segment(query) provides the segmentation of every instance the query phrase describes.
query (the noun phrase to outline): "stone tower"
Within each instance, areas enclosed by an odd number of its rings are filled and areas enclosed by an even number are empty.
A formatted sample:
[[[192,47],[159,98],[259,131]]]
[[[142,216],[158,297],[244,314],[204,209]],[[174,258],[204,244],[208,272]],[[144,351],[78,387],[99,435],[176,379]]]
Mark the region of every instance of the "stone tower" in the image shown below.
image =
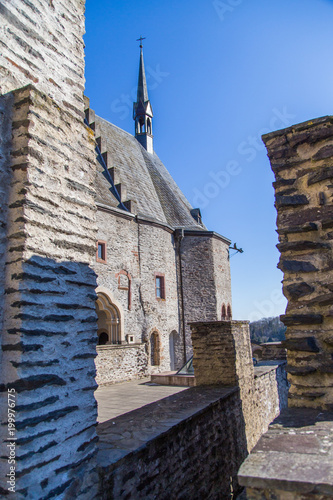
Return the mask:
[[[139,142],[149,153],[153,154],[153,146],[152,123],[153,113],[150,101],[149,102],[143,56],[142,38],[140,38],[140,59],[138,83],[137,96],[137,100],[133,105],[133,118],[135,122],[135,137]]]

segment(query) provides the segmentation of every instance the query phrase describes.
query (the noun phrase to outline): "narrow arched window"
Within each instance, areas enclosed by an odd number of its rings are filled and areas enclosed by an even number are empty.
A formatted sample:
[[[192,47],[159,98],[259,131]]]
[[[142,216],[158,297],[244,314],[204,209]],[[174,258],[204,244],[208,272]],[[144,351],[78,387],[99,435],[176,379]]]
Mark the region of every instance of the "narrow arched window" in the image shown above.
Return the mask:
[[[147,133],[151,135],[152,134],[151,125],[151,121],[149,117],[147,120]]]
[[[221,319],[224,320],[226,320],[227,315],[226,311],[226,307],[224,303],[222,306],[222,308]]]
[[[154,366],[159,366],[160,364],[160,340],[159,335],[157,332],[153,332],[150,337],[150,355],[151,365]]]
[[[139,126],[139,131],[140,135],[141,133],[145,133],[145,125],[144,118],[142,117],[140,117],[138,122]]]
[[[227,310],[227,320],[231,320],[232,318],[232,314],[230,305],[228,305]]]
[[[178,337],[177,330],[176,332],[175,330],[171,332],[169,339],[169,346],[170,364],[170,368],[171,370],[175,370],[176,368],[176,348]]]

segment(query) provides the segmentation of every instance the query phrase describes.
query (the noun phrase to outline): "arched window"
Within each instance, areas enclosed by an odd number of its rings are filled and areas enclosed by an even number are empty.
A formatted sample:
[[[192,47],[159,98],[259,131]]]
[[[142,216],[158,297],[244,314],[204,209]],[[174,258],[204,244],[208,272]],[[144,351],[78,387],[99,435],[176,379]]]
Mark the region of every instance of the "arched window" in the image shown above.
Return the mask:
[[[99,345],[112,344],[121,344],[121,331],[120,314],[118,309],[110,300],[106,295],[102,293],[98,293],[98,297],[96,303],[96,310],[98,318],[98,335],[99,335],[106,334],[102,337],[105,341],[105,335],[107,335],[108,339],[102,344],[99,336]]]
[[[108,334],[104,331],[103,330],[100,334],[99,332],[98,341],[98,345],[104,345],[108,343],[109,339],[109,338]]]
[[[171,332],[169,339],[169,346],[170,364],[170,368],[171,370],[175,370],[176,368],[176,359],[175,350],[178,336],[177,331],[176,332],[175,330]]]
[[[141,133],[145,133],[145,124],[144,119],[145,118],[141,117],[139,119],[139,131],[140,135]]]
[[[227,320],[231,320],[232,318],[232,314],[230,305],[228,303],[227,312]]]
[[[157,332],[153,332],[150,337],[150,357],[151,365],[154,366],[159,366],[160,364],[160,340],[159,335]]]
[[[151,122],[150,118],[147,118],[147,133],[151,135],[152,133],[151,126]]]
[[[227,319],[227,315],[225,303],[224,305],[223,303],[222,308],[221,318],[223,321]]]

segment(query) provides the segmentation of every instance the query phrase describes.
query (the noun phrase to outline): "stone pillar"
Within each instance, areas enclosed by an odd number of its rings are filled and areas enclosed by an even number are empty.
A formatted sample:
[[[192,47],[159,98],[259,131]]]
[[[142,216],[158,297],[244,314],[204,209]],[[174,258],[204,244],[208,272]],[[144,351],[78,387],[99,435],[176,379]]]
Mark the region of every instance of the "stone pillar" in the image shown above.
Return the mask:
[[[89,145],[86,128],[81,121],[61,109],[49,98],[29,86],[12,93],[12,135],[11,158],[12,179],[9,188],[4,313],[2,338],[1,391],[1,422],[15,425],[1,425],[2,450],[1,485],[5,494],[10,466],[7,443],[15,442],[15,473],[17,498],[24,496],[41,498],[66,491],[74,498],[80,498],[81,491],[89,488],[88,499],[93,492],[92,485],[97,479],[94,475],[94,458],[96,454],[96,404],[93,393],[96,387],[94,379],[97,334],[95,300],[96,277],[89,264],[94,254],[96,240],[94,194],[94,158],[93,141]],[[7,409],[13,406],[15,413]],[[9,99],[5,95],[0,101]]]
[[[333,407],[333,262],[332,254],[333,244],[333,117],[324,117],[263,136],[266,145],[272,168],[276,179],[274,183],[279,241],[278,249],[281,253],[278,267],[284,272],[283,292],[288,300],[286,312],[281,319],[287,327],[285,347],[287,352],[289,378],[291,385],[289,393],[289,407],[310,407],[328,409]]]
[[[94,190],[95,165],[94,140],[83,121],[84,58],[83,54],[84,0],[33,2],[22,0],[3,0],[0,5],[2,61],[0,69],[1,83],[0,112],[0,179],[1,183],[0,242],[0,298],[1,354],[1,446],[0,497],[16,492],[12,498],[64,498],[93,499],[96,491],[96,402],[94,398],[95,383],[96,329],[95,297],[96,276],[89,266],[95,253],[96,232]]]
[[[271,425],[251,454],[242,465],[238,475],[240,484],[247,488],[247,499],[252,500],[265,499],[269,500],[302,499],[325,500],[333,497],[332,457],[333,453],[333,361],[333,262],[332,258],[333,226],[332,182],[333,176],[333,117],[323,117],[263,136],[276,180],[274,184],[279,238],[280,261],[278,266],[284,273],[283,292],[288,300],[286,312],[281,318],[287,327],[285,344],[287,356],[290,387],[288,407]]]
[[[250,339],[249,321],[221,321],[217,322],[203,322],[191,323],[193,351],[193,363],[196,386],[214,385],[235,386],[239,387],[243,418],[244,419],[248,450],[252,449],[258,439],[258,429],[256,424],[261,417],[257,415],[259,406],[254,403],[255,397],[254,372]]]
[[[196,386],[211,385],[216,385],[237,386],[244,382],[251,382],[254,377],[254,373],[248,321],[216,321],[214,322],[200,322],[190,323],[192,335],[193,353],[193,364],[195,372]]]

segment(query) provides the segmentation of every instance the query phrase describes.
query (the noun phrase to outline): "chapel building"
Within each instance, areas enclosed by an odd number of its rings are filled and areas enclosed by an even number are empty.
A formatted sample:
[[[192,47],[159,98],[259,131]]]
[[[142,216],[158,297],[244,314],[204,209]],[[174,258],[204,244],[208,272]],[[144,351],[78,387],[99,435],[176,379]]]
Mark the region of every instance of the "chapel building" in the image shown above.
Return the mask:
[[[96,177],[98,238],[94,266],[98,279],[96,309],[98,317],[97,380],[98,384],[139,378],[150,374],[178,369],[191,357],[192,349],[189,322],[231,319],[231,292],[229,254],[230,240],[212,231],[208,231],[202,222],[200,209],[192,207],[154,151],[153,144],[153,110],[149,99],[145,73],[142,45],[140,45],[140,58],[137,99],[133,106],[133,117],[135,124],[135,137],[96,115],[89,107],[89,99],[86,100],[86,121],[95,134],[98,169]]]

